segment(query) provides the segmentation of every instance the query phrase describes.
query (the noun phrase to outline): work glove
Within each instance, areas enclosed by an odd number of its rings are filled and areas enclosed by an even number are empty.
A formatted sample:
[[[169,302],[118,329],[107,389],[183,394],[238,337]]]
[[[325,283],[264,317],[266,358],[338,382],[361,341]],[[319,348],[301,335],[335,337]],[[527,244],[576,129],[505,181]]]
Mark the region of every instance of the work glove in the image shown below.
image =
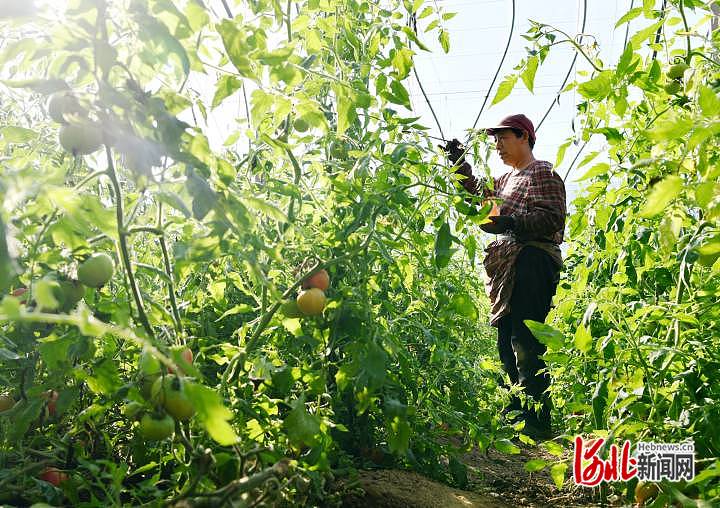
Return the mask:
[[[484,232],[495,234],[503,234],[509,232],[514,228],[515,222],[514,218],[510,216],[503,215],[499,215],[488,218],[492,221],[489,223],[481,224],[480,227]]]
[[[464,155],[465,149],[458,140],[455,138],[446,143],[445,146],[441,145],[440,148],[447,153],[448,159],[454,164],[462,163],[465,162]]]

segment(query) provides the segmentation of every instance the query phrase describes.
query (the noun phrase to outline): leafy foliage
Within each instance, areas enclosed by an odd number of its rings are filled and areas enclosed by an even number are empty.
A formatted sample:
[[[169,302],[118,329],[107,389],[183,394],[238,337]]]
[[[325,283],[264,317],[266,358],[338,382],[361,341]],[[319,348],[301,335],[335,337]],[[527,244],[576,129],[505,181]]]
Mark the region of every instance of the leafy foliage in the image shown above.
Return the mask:
[[[289,2],[287,10],[275,1],[238,2],[223,20],[201,2],[72,0],[63,16],[4,20],[2,134],[1,290],[28,289],[24,296],[6,296],[2,302],[0,378],[16,405],[0,415],[2,503],[64,502],[85,505],[191,500],[198,496],[217,504],[242,497],[266,504],[332,502],[330,471],[367,460],[412,465],[438,477],[458,477],[458,463],[449,471],[438,458],[453,451],[435,438],[460,431],[485,447],[514,433],[488,409],[497,402],[498,367],[481,357],[490,351],[489,330],[476,321],[485,312],[479,277],[469,269],[475,262],[477,226],[486,215],[471,209],[417,118],[401,111],[410,104],[406,84],[416,47],[425,47],[402,18],[424,8],[423,2],[389,2],[387,10],[369,2],[313,0]],[[295,294],[306,274],[322,266],[331,274],[328,303],[319,317],[288,317],[275,311]],[[195,407],[190,422],[178,421],[170,439],[164,409],[151,390],[169,370],[184,372],[183,393]],[[102,251],[115,269],[107,283],[104,270],[66,310],[64,288],[77,287],[78,266]],[[247,103],[247,115],[226,132],[214,130],[211,116],[238,103]],[[52,488],[35,478],[48,463],[66,471],[70,480]],[[73,108],[54,107],[53,123],[45,109],[57,91]],[[451,16],[437,11],[439,39],[447,52],[450,36],[440,25]],[[78,130],[59,147],[57,134],[80,123],[95,130]],[[185,345],[195,353],[191,365],[178,354]],[[101,147],[84,139],[85,133],[103,142]]]

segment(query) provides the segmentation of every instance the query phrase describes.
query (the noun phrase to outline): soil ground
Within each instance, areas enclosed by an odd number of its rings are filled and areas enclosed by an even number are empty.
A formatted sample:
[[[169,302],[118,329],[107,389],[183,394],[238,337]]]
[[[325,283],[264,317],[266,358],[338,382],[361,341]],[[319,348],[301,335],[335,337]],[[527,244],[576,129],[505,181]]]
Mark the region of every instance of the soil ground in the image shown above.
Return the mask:
[[[557,459],[540,448],[522,445],[520,454],[510,455],[489,449],[487,453],[474,450],[464,454],[461,459],[468,468],[468,484],[465,490],[456,489],[429,479],[413,472],[386,469],[359,472],[359,481],[364,493],[351,496],[345,499],[344,506],[351,508],[440,508],[463,508],[480,507],[484,508],[547,507],[589,507],[600,506],[593,498],[591,490],[574,486],[568,478],[562,491],[556,487],[547,468],[541,472],[530,473],[525,470],[525,463],[531,459],[545,459],[552,463]]]

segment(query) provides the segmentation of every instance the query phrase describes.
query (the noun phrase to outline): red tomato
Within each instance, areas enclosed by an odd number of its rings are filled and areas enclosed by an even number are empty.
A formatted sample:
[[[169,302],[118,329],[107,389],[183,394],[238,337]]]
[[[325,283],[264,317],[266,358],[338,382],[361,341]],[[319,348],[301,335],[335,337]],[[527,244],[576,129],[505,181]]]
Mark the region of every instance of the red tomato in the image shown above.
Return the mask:
[[[187,362],[188,364],[192,364],[194,358],[192,350],[189,348],[185,348],[180,354],[181,358]],[[174,374],[174,370],[170,367],[168,367],[168,373],[170,374]]]
[[[302,288],[305,289],[316,288],[325,291],[329,288],[330,283],[329,274],[325,269],[322,269],[307,278],[302,282]]]
[[[47,467],[39,477],[42,480],[52,484],[57,487],[62,483],[69,479],[68,475],[54,467]]]
[[[16,297],[20,297],[25,293],[27,292],[27,288],[23,287],[19,287],[11,292],[11,296]]]
[[[53,390],[49,390],[44,392],[42,396],[44,398],[48,401],[47,405],[48,413],[51,417],[55,416],[57,411],[56,407],[56,403],[58,399],[59,395],[57,391]]]

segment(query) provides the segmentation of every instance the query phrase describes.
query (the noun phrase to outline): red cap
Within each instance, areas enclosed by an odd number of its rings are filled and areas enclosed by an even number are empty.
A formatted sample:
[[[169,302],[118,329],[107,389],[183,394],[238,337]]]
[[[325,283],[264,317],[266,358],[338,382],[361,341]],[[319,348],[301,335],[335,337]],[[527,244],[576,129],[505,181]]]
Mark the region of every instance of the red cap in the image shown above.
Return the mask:
[[[505,117],[497,126],[484,129],[488,135],[494,135],[496,131],[504,129],[519,129],[527,132],[530,139],[535,140],[536,138],[535,130],[533,124],[530,119],[523,114],[516,114]]]

